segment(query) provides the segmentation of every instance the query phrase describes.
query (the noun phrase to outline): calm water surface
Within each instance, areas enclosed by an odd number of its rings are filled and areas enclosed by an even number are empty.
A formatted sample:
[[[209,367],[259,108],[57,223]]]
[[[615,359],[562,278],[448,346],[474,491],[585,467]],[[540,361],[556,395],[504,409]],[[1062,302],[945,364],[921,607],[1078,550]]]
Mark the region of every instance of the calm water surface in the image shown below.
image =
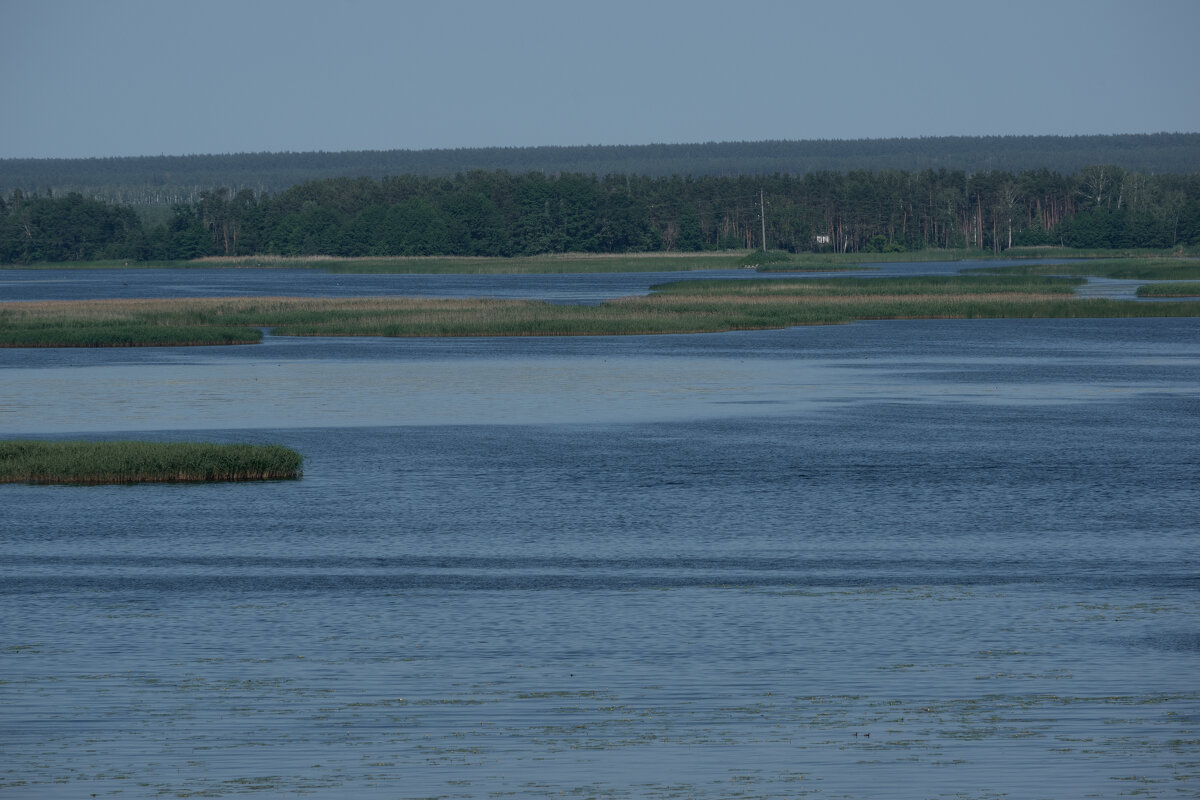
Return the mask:
[[[953,274],[963,269],[1043,262],[994,260],[983,262],[899,262],[866,266],[862,271],[840,271],[833,273],[762,273],[740,269],[590,274],[458,275],[390,274],[359,275],[328,273],[311,269],[108,269],[84,270],[0,269],[0,301],[186,297],[265,296],[359,297],[382,296],[532,298],[551,302],[592,304],[616,297],[646,294],[654,284],[690,279],[819,276],[898,276],[920,274]],[[1071,259],[1060,259],[1044,263],[1060,263]],[[1137,283],[1127,290],[1131,297]]]
[[[896,321],[702,336],[444,340],[268,339],[259,347],[114,350],[0,350],[0,435],[284,442],[307,456],[302,481],[201,486],[0,487],[0,795],[37,798],[190,796],[777,798],[818,797],[1195,797],[1200,786],[1200,578],[1196,504],[1200,460],[1200,327],[1195,320]]]

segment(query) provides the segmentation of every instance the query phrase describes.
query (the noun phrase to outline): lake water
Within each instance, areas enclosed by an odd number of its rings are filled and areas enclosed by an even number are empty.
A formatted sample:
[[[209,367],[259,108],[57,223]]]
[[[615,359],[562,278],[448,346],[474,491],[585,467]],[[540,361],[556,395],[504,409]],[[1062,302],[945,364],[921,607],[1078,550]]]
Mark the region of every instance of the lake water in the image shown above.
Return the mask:
[[[762,273],[741,269],[595,274],[463,275],[384,274],[366,275],[337,274],[305,269],[178,269],[0,270],[0,301],[138,298],[253,296],[372,297],[377,296],[530,298],[559,303],[593,304],[609,298],[646,294],[654,284],[696,278],[793,278],[800,276],[899,276],[925,274],[953,274],[964,268],[992,267],[1033,263],[1029,260],[992,260],[984,262],[897,262],[832,273]],[[1106,296],[1131,297],[1139,282],[1100,281]]]
[[[906,321],[690,336],[433,340],[267,338],[259,347],[0,351],[0,437],[195,439],[285,443],[306,455],[303,480],[252,484],[92,487],[0,486],[0,795],[25,798],[281,796],[410,798],[1195,797],[1200,789],[1200,320]],[[509,294],[578,302],[637,292],[662,277],[541,276],[518,291],[506,277],[426,276],[427,294]],[[323,293],[330,278],[375,295],[386,276],[297,276],[232,270],[210,276],[230,295],[258,280],[264,294]],[[0,272],[0,298],[53,284],[59,296],[110,296],[91,273],[40,275]],[[134,286],[141,271],[114,274]]]

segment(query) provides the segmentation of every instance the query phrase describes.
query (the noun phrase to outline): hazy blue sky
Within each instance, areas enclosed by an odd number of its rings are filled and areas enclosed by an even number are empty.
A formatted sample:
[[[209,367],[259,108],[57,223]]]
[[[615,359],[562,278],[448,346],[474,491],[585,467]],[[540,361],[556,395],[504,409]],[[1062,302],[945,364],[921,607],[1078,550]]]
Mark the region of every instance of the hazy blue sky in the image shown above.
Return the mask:
[[[824,0],[820,2],[757,0],[692,1],[442,0],[415,2],[361,0],[0,0],[0,157],[67,157],[280,151],[696,142],[729,140],[882,138],[895,136],[1200,132],[1200,0]]]

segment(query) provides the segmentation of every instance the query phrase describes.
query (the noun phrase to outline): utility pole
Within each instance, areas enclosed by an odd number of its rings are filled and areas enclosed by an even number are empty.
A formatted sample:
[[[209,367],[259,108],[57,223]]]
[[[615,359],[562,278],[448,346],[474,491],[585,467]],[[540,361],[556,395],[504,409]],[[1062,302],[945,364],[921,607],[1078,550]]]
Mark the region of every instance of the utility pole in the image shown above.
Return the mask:
[[[760,218],[762,233],[762,249],[764,253],[767,251],[766,232],[765,227],[765,205],[763,189],[760,186]]]

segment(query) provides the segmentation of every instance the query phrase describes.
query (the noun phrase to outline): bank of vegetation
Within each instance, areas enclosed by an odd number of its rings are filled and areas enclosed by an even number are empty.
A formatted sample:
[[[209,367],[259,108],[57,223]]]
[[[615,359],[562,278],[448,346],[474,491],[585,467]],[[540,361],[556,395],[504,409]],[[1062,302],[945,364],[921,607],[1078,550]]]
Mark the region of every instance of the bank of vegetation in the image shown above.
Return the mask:
[[[989,274],[1019,276],[1085,276],[1132,280],[1183,280],[1200,279],[1200,259],[1194,258],[1119,258],[1060,263],[1020,264],[997,267],[980,267],[968,271]]]
[[[1200,297],[1200,281],[1191,281],[1187,282],[1171,282],[1151,284],[1138,287],[1136,296],[1152,298]]]
[[[332,273],[359,274],[394,273],[415,274],[567,274],[633,272],[669,272],[728,268],[740,266],[741,251],[736,253],[722,252],[661,252],[612,254],[594,253],[570,253],[507,257],[445,256],[338,257],[334,256],[274,256],[232,257],[212,256],[182,263],[188,267],[279,268],[311,268]]]
[[[292,449],[277,445],[221,444],[181,442],[171,443],[136,441],[52,441],[10,440],[0,442],[0,483],[65,484],[91,485],[154,482],[211,482],[291,479],[301,476],[303,457]]]
[[[855,320],[1200,316],[1200,302],[1154,303],[1077,298],[1073,291],[1083,278],[976,274],[972,275],[883,278],[778,278],[681,281],[660,285],[648,296],[613,299],[594,306],[560,305],[537,301],[484,299],[247,297],[151,300],[100,300],[0,304],[0,345],[23,346],[44,335],[43,346],[90,346],[98,342],[90,333],[101,328],[158,330],[160,343],[169,343],[174,331],[187,340],[197,328],[271,328],[277,336],[323,336],[444,337],[661,334],[780,328],[798,325],[847,323]],[[80,331],[90,332],[87,339],[72,339]]]
[[[448,177],[337,178],[303,183],[274,194],[224,188],[201,190],[196,201],[175,204],[161,222],[150,222],[131,208],[78,195],[44,196],[15,191],[0,202],[0,263],[26,264],[107,259],[132,263],[222,257],[528,257],[546,254],[630,254],[766,250],[860,257],[937,249],[982,254],[1023,253],[1032,248],[1171,249],[1200,247],[1200,174],[1148,174],[1111,166],[1090,166],[1076,173],[932,170],[682,177],[492,172],[467,172]]]
[[[84,310],[73,304],[34,303],[0,304],[0,347],[46,348],[51,347],[129,347],[230,345],[259,343],[262,339],[262,330],[244,324],[223,322],[220,311],[196,323],[159,309],[164,301],[122,300]]]

